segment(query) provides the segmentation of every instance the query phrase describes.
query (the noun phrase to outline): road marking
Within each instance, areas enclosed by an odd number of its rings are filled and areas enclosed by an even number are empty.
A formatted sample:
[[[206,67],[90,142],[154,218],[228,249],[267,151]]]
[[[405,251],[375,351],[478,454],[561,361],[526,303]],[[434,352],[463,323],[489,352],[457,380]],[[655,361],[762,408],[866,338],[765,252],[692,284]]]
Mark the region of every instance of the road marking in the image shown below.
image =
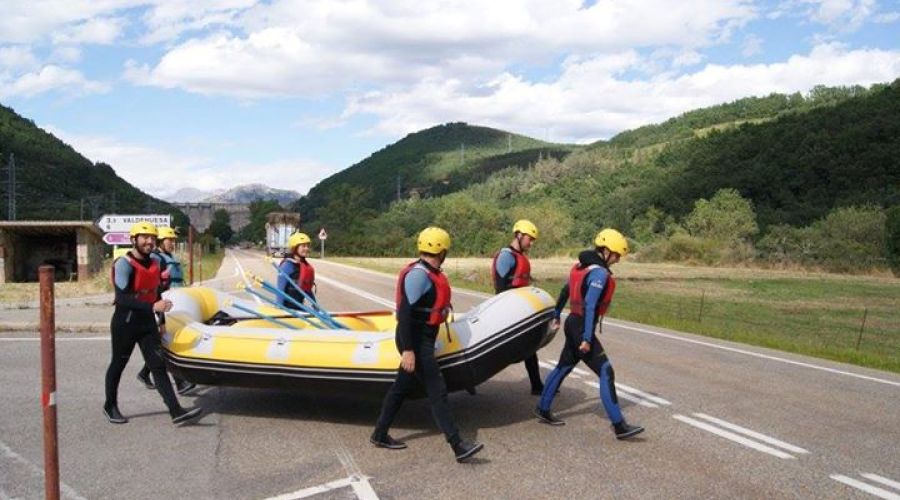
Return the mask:
[[[324,484],[306,488],[292,492],[266,498],[265,500],[295,500],[309,497],[330,491],[347,487],[351,485],[351,478],[344,478],[339,480],[329,482]]]
[[[890,500],[900,500],[900,495],[894,493],[890,491],[869,484],[840,474],[834,474],[828,477],[837,481],[865,492],[883,499]]]
[[[900,490],[900,482],[895,481],[873,473],[861,473],[862,476],[866,478],[880,483],[895,489]]]
[[[614,321],[607,322],[614,326],[621,328],[650,334],[670,339],[704,346],[760,358],[784,363],[828,372],[899,387],[900,387],[900,382],[888,380],[832,368],[812,364],[746,350],[683,337],[652,330],[630,326],[625,324]]]
[[[772,437],[711,416],[703,413],[694,413],[693,415],[697,417],[717,424],[725,428],[745,435],[794,453],[806,454],[810,451],[785,442]]]
[[[234,260],[236,265],[240,271],[240,276],[243,281],[247,287],[252,287],[252,285],[249,281],[246,275],[245,271],[238,258],[232,253],[232,257]],[[257,296],[251,294],[252,298],[255,300],[257,304],[262,304],[262,300]]]
[[[552,371],[556,368],[557,363],[550,361],[539,361],[539,365],[543,367]],[[571,372],[568,376],[574,379],[581,380],[581,376],[577,374]],[[576,371],[585,372],[573,367],[573,372]]]
[[[615,386],[621,391],[626,393],[630,393],[652,402],[661,405],[671,405],[672,403],[662,398],[648,393],[624,384],[616,382]]]
[[[579,375],[584,376],[588,376],[592,375],[592,373],[577,367],[573,367],[573,372]]]
[[[617,397],[630,401],[641,406],[652,408],[658,408],[658,405],[651,402],[645,400],[641,398],[627,393],[621,392],[617,392]],[[585,384],[590,386],[596,389],[599,389],[600,385],[597,381],[584,381]]]
[[[394,302],[382,298],[376,295],[369,293],[357,288],[344,284],[332,279],[317,275],[316,279],[335,287],[355,294],[359,296],[385,306],[393,310],[395,306]]]
[[[33,474],[39,476],[43,479],[44,475],[44,471],[42,467],[37,466],[15,452],[7,445],[0,440],[0,458],[8,458],[15,462],[22,464],[26,468]],[[60,481],[60,491],[63,496],[77,500],[87,500],[66,484]]]
[[[753,449],[784,459],[794,459],[795,457],[782,451],[744,437],[734,433],[692,418],[678,414],[675,414],[673,418],[693,426],[725,438]]]

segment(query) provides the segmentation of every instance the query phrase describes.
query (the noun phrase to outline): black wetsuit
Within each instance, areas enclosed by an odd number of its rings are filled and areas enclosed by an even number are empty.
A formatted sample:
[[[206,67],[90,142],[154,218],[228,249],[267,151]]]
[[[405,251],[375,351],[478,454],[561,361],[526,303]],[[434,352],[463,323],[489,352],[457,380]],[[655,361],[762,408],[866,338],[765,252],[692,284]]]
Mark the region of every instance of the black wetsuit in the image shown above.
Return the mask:
[[[537,354],[535,353],[524,360],[524,362],[530,382],[532,394],[540,394],[544,386],[541,380]],[[492,269],[492,273],[495,292],[497,294],[512,289],[512,282],[516,267],[512,265],[505,274],[501,276],[497,268]],[[514,248],[508,247],[511,252],[517,252]]]

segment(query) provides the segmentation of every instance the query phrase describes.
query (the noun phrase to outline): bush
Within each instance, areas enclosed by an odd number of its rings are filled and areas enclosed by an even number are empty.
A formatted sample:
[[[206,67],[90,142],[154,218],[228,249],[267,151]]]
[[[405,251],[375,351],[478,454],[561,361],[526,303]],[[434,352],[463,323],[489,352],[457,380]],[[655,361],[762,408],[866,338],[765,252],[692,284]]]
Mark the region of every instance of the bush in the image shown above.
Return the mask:
[[[900,205],[889,208],[885,213],[885,243],[886,257],[894,275],[900,277]]]

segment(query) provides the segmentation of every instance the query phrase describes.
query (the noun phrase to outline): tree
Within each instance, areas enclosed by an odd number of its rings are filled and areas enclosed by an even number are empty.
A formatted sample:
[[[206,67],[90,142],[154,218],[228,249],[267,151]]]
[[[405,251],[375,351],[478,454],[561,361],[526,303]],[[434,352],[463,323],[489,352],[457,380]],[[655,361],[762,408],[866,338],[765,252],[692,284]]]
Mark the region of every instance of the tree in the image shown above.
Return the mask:
[[[750,200],[743,199],[735,189],[720,189],[710,200],[700,199],[695,202],[694,209],[685,219],[685,225],[692,236],[700,237],[722,242],[747,241],[758,232],[755,213]]]
[[[220,209],[215,211],[210,225],[206,232],[217,238],[221,243],[226,244],[232,239],[234,232],[230,225],[230,214],[224,209]]]
[[[885,228],[885,234],[886,252],[889,264],[895,276],[900,277],[900,205],[892,207],[886,211]]]
[[[276,200],[255,200],[249,204],[250,216],[249,223],[240,230],[239,234],[239,238],[246,241],[257,242],[265,240],[266,234],[265,226],[266,222],[266,217],[269,213],[283,210],[281,206]]]

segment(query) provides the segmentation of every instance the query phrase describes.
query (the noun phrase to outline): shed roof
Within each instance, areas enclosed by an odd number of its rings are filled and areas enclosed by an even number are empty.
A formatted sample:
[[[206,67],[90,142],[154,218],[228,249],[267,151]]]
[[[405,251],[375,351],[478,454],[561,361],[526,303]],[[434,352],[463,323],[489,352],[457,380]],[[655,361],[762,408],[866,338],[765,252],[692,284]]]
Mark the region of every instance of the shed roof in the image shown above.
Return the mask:
[[[70,234],[76,229],[85,229],[101,239],[104,233],[90,221],[48,221],[22,220],[20,221],[0,221],[0,230],[6,230],[12,232],[31,235],[59,235]]]

